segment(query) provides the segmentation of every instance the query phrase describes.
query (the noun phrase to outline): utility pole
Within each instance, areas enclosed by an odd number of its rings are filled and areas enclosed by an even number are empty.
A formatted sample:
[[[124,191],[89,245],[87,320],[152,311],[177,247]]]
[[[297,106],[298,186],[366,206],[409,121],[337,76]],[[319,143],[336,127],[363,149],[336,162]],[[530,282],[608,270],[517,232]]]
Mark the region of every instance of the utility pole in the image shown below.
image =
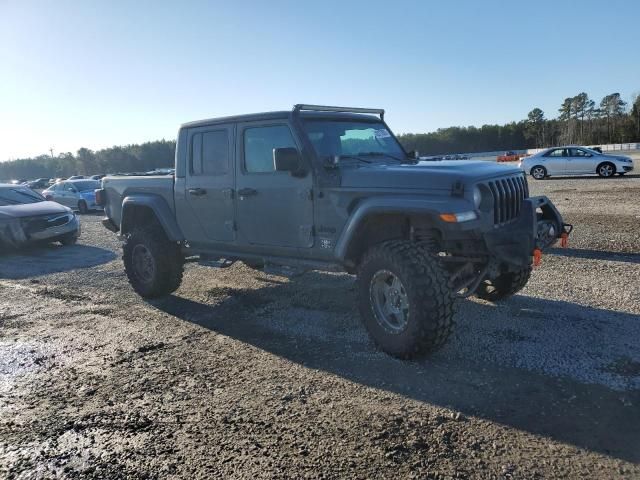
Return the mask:
[[[50,148],[49,150],[50,152],[52,160],[54,158],[53,149],[54,148]]]

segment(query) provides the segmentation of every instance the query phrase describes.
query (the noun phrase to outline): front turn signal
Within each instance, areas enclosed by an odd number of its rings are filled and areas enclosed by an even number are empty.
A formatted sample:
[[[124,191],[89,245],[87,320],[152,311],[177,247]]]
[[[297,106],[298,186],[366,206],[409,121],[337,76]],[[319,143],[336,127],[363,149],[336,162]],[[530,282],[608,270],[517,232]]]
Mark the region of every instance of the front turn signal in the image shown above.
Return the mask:
[[[440,219],[448,223],[459,223],[477,219],[477,214],[473,211],[467,211],[469,212],[455,213],[444,213],[439,215]]]

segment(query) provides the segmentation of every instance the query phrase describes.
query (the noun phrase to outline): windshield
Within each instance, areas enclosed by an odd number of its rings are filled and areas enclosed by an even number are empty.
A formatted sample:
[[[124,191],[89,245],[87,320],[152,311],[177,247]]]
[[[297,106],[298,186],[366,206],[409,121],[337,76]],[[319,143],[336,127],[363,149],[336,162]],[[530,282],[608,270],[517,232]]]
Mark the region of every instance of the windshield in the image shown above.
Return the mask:
[[[347,157],[364,156],[372,156],[389,157],[402,161],[406,160],[406,155],[399,144],[382,122],[361,122],[330,120],[308,120],[304,122],[304,127],[309,139],[313,146],[317,155],[321,158],[329,158],[337,156]]]
[[[92,191],[99,188],[99,182],[95,181],[79,181],[77,182],[73,182],[72,184],[77,190],[81,192]]]
[[[583,148],[581,149],[587,152],[592,154],[593,155],[601,155],[603,154],[599,152],[591,149],[589,148]]]
[[[45,201],[43,197],[34,191],[24,187],[17,187],[15,188],[0,188],[0,206],[14,205],[35,203]]]

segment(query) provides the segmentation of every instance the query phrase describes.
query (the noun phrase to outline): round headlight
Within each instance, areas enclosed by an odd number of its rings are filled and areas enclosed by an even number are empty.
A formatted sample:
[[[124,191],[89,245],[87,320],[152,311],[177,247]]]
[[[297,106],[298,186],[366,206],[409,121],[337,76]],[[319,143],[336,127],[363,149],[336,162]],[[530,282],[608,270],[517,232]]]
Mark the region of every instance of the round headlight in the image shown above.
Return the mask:
[[[482,194],[479,188],[480,187],[475,186],[473,190],[473,199],[475,207],[475,208],[479,208],[482,200]]]

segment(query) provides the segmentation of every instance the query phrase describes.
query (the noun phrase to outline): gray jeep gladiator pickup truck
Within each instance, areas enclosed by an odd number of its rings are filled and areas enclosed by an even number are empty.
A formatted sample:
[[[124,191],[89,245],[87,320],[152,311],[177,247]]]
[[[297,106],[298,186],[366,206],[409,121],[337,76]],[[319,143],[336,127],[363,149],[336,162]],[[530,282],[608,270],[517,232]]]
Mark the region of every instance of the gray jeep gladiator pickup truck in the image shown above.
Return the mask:
[[[421,162],[416,154],[406,152],[384,121],[384,110],[303,105],[296,105],[293,110],[212,119],[183,124],[178,133],[174,176],[106,177],[97,193],[98,202],[105,207],[104,225],[123,239],[124,267],[133,289],[145,299],[168,295],[179,287],[187,260],[224,268],[239,260],[257,270],[290,276],[309,270],[340,271],[356,274],[359,307],[365,327],[378,347],[392,355],[407,359],[423,355],[443,345],[451,333],[456,299],[474,294],[489,301],[499,301],[521,290],[529,279],[534,256],[560,238],[567,238],[570,228],[547,197],[529,197],[526,176],[515,167],[480,161]]]

